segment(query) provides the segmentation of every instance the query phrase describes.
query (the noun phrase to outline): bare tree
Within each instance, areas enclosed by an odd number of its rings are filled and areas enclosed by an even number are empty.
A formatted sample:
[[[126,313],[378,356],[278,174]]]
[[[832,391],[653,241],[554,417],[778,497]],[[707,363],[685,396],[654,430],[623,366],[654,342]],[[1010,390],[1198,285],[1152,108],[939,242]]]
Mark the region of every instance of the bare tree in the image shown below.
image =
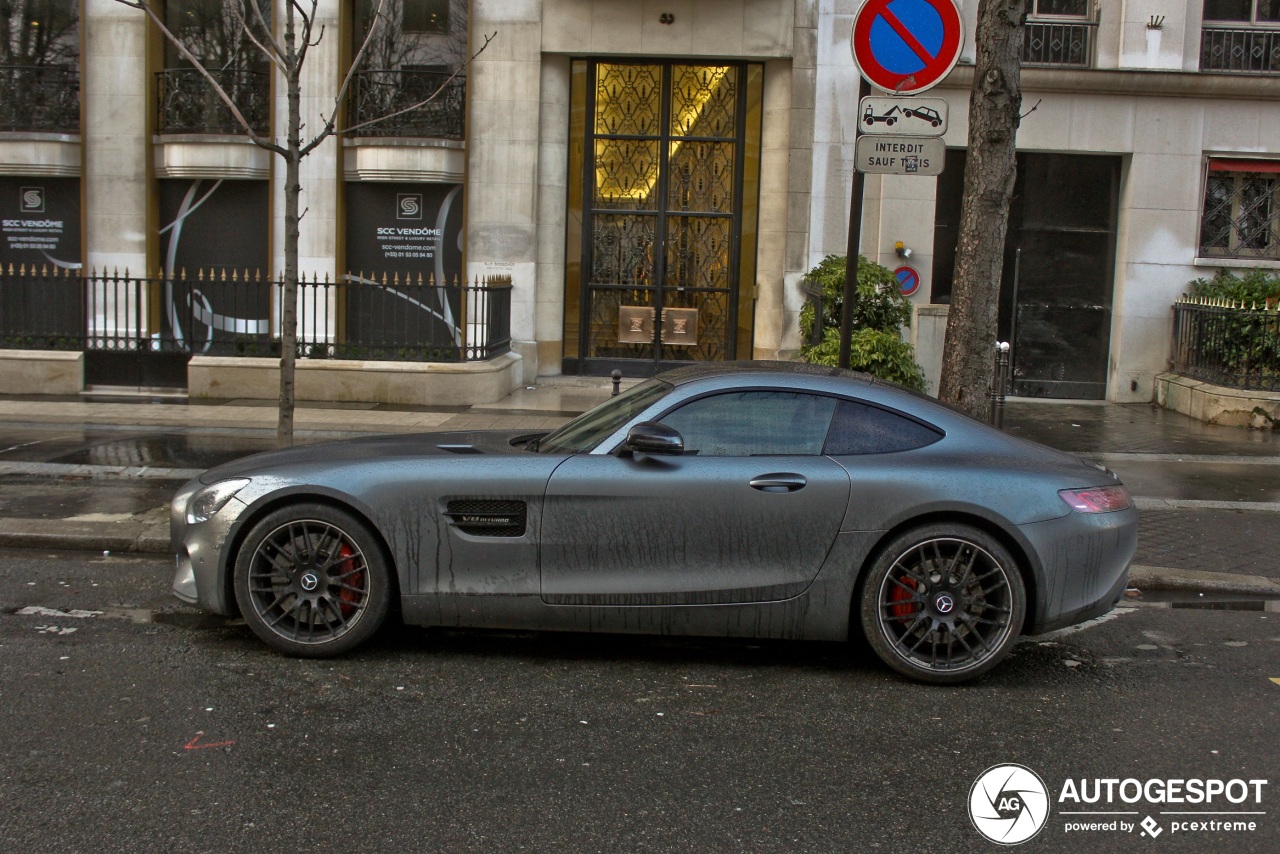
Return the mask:
[[[970,100],[968,150],[952,298],[946,333],[939,397],[974,417],[985,420],[988,413],[987,393],[993,381],[993,355],[1008,215],[1016,174],[1016,136],[1021,110],[1020,59],[1027,0],[979,0],[976,39],[976,64]]]
[[[279,414],[276,440],[281,447],[293,444],[297,318],[298,252],[301,220],[306,210],[300,211],[300,161],[333,135],[348,133],[410,111],[429,103],[488,46],[495,34],[486,35],[483,43],[434,93],[407,108],[341,129],[337,124],[354,75],[378,29],[387,23],[382,8],[384,0],[379,0],[372,23],[341,84],[331,111],[322,118],[321,130],[303,140],[304,124],[301,113],[301,75],[310,49],[324,38],[324,26],[316,27],[318,0],[284,0],[284,29],[278,38],[271,23],[271,12],[264,0],[222,0],[244,36],[284,78],[286,90],[286,138],[283,144],[257,133],[207,66],[153,7],[153,0],[115,0],[121,4],[143,11],[184,60],[197,69],[225,104],[252,142],[283,159],[285,166],[285,214],[283,290],[282,294]]]

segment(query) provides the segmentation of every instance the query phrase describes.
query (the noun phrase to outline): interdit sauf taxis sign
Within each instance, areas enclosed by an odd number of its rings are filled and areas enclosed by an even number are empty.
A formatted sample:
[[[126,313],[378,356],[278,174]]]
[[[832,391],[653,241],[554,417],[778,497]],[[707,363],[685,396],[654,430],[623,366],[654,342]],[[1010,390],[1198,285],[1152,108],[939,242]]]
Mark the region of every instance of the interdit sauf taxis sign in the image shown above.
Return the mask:
[[[1121,834],[1148,843],[1161,837],[1193,837],[1207,846],[1204,850],[1226,850],[1235,842],[1247,843],[1267,822],[1268,780],[1252,778],[1068,778],[1052,789],[1034,770],[1018,764],[1002,764],[986,770],[974,783],[969,794],[969,814],[976,831],[991,842],[1007,846],[1025,843],[1044,831],[1073,837],[1083,846],[1099,834],[1110,836]]]

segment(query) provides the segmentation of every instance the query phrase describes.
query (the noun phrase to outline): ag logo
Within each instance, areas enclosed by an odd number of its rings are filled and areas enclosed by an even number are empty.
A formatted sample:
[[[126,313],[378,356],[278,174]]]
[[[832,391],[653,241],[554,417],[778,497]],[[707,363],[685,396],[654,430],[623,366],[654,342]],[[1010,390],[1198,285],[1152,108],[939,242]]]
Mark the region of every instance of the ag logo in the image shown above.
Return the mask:
[[[43,187],[22,187],[20,190],[20,211],[23,213],[43,213],[45,210],[45,196]]]
[[[402,193],[397,195],[397,220],[422,220],[422,193]]]
[[[983,773],[974,783],[969,796],[969,812],[975,828],[990,841],[1005,845],[1019,844],[1032,838],[1045,826],[1049,812],[1049,799],[1046,786],[1036,773],[1021,765],[1007,764],[994,766]]]

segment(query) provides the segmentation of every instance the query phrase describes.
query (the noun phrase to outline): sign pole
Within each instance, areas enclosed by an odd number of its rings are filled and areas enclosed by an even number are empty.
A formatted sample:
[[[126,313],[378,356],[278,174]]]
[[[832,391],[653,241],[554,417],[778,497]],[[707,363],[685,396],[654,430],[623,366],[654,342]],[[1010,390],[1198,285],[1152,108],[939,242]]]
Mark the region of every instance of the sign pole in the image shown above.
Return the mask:
[[[851,362],[851,340],[853,320],[857,297],[857,277],[864,189],[864,174],[856,169],[856,153],[852,171],[845,278],[841,318],[838,366],[847,369]],[[865,77],[859,75],[858,103],[870,94],[870,86]],[[855,124],[854,144],[855,148],[860,131],[860,124]]]

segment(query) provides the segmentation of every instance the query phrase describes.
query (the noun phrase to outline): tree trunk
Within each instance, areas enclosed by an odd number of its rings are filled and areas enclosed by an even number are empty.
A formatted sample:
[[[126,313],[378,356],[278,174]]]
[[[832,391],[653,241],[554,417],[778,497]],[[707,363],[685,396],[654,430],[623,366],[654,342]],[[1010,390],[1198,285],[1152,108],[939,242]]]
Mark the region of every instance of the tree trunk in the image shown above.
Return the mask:
[[[277,446],[286,447],[293,445],[295,397],[295,376],[297,341],[297,297],[300,220],[300,163],[301,159],[300,64],[296,48],[292,5],[286,5],[285,49],[286,55],[287,114],[285,172],[285,217],[283,286],[281,297],[281,344],[279,409],[277,435]]]
[[[1027,0],[979,0],[976,39],[976,65],[970,101],[968,150],[953,288],[945,341],[939,398],[980,420],[988,419],[988,393],[994,380],[993,349],[997,333],[998,306],[1009,208],[1016,174],[1016,134],[1021,106],[1020,57]]]

